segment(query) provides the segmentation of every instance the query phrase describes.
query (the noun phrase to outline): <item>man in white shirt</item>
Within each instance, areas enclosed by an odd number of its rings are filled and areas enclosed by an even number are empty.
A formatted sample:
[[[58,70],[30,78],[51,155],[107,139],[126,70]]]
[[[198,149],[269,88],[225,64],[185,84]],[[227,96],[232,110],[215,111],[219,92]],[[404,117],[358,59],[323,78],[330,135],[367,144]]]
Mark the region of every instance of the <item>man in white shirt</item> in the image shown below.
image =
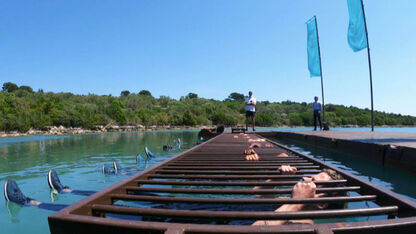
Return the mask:
[[[252,126],[254,132],[255,130],[255,112],[256,100],[252,95],[252,91],[249,91],[249,96],[245,98],[245,105],[246,117],[246,131],[248,131],[248,126],[249,118],[251,118]]]
[[[317,120],[319,121],[320,129],[321,130],[322,130],[322,126],[320,114],[322,109],[321,105],[318,101],[318,97],[316,95],[314,98],[315,102],[313,104],[313,112],[314,118],[313,116],[314,122],[314,131],[318,130],[317,129]]]

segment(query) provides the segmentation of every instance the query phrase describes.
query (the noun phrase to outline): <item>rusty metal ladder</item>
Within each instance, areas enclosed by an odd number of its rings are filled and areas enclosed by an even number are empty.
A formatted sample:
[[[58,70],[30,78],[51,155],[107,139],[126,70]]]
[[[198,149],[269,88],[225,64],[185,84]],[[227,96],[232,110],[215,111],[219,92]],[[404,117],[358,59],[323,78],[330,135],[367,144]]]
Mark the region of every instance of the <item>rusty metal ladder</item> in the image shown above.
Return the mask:
[[[378,187],[364,180],[323,162],[285,147],[254,134],[239,134],[223,133],[213,139],[164,162],[137,174],[50,216],[49,221],[51,233],[70,233],[82,231],[109,233],[115,231],[126,233],[140,232],[157,233],[274,233],[285,232],[308,233],[363,232],[380,230],[385,231],[407,228],[402,230],[416,230],[416,204],[390,191]],[[316,184],[325,186],[317,189],[317,193],[345,192],[342,196],[297,199],[267,198],[262,196],[286,196],[292,192],[292,187],[304,176],[318,173],[324,168],[333,169],[342,175],[345,179],[328,181],[317,181]],[[216,210],[219,204],[226,206],[236,205],[237,206],[294,204],[351,203],[354,202],[372,202],[375,207],[317,210],[309,210],[294,212]],[[380,220],[356,222],[333,222],[329,220],[325,223],[311,225],[299,224],[276,226],[225,225],[220,223],[228,223],[240,220],[254,221],[259,220],[323,219],[355,217],[362,216],[370,217],[381,216]],[[259,139],[263,147],[255,149],[260,157],[260,161],[246,161],[243,152],[251,142]],[[298,171],[295,175],[282,175],[276,170],[280,165],[289,165],[297,167]],[[281,158],[275,157],[280,152],[288,153],[289,157]],[[267,186],[272,188],[253,189],[254,186]],[[209,223],[213,220],[220,221],[215,224]],[[155,208],[153,204],[162,204]],[[357,194],[353,196],[346,192]],[[182,204],[177,206],[168,204]]]

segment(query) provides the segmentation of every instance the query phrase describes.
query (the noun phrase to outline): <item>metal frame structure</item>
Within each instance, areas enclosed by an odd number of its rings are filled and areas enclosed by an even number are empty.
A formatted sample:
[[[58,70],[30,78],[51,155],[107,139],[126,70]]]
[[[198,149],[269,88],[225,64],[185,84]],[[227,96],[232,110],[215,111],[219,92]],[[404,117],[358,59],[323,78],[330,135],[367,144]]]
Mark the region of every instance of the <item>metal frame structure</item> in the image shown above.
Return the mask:
[[[49,222],[51,234],[72,233],[188,233],[339,233],[365,233],[412,232],[416,231],[416,204],[394,193],[317,159],[305,155],[255,134],[242,134],[223,133],[217,137],[111,186],[50,216]],[[249,211],[198,209],[157,208],[143,206],[145,202],[153,204],[188,204],[199,205],[220,204],[227,205],[268,204],[272,205],[285,204],[373,202],[374,207],[349,209],[312,210],[293,212]],[[326,185],[319,188],[317,192],[342,192],[351,191],[359,194],[353,196],[348,193],[342,196],[298,199],[265,198],[261,195],[291,194],[292,190],[289,186],[293,185],[305,176],[319,172],[325,168],[335,170],[345,178],[343,180],[317,181],[317,185]],[[226,225],[222,224],[198,224],[198,220],[219,220],[224,223],[237,220],[250,220],[326,219],[361,216],[371,217],[376,216],[381,220],[362,222],[330,222],[318,224],[298,224],[275,226]],[[246,161],[243,151],[251,144],[250,140],[261,139],[262,148],[254,148],[260,157],[260,161]],[[298,172],[294,175],[282,175],[276,170],[279,166],[288,164],[298,167]],[[285,151],[290,157],[279,158],[275,155]],[[267,188],[255,189],[249,186],[268,186]],[[241,195],[250,196],[254,196],[242,198]]]

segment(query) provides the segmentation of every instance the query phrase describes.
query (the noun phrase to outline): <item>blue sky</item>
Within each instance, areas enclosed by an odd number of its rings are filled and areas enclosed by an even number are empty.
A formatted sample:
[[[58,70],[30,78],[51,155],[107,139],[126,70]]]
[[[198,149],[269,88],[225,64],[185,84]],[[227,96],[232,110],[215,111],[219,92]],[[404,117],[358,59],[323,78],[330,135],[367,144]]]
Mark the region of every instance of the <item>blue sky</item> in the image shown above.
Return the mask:
[[[306,49],[306,21],[313,16],[317,16],[319,29],[326,103],[370,107],[368,64],[366,50],[354,54],[347,44],[348,13],[346,0],[204,0],[143,0],[121,1],[91,0],[42,0],[16,1],[0,1],[0,83],[9,81],[47,91],[86,94],[90,93],[119,95],[122,90],[137,92],[143,89],[150,90],[154,96],[165,95],[175,98],[194,92],[203,97],[223,100],[232,92],[246,93],[252,89],[257,100],[312,102],[313,96],[320,95],[320,78],[309,78]],[[415,101],[416,85],[416,21],[414,17],[416,10],[416,0],[364,0],[368,27],[372,60],[375,110],[416,115]]]

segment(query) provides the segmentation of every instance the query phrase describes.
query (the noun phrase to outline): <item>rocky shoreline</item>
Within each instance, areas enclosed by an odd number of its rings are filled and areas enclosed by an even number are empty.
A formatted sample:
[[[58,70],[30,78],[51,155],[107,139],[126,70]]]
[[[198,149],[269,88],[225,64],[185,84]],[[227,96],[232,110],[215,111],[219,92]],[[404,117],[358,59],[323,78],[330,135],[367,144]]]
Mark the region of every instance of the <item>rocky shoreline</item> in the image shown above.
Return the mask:
[[[77,127],[51,126],[46,126],[41,129],[35,129],[31,128],[26,132],[10,131],[12,132],[0,132],[0,137],[14,137],[34,135],[64,135],[79,134],[92,133],[115,132],[119,132],[142,131],[167,130],[197,129],[205,128],[209,128],[213,126],[174,126],[168,125],[164,126],[160,126],[152,125],[154,126],[132,125],[121,126],[115,125],[109,125],[105,126],[101,125],[98,125],[88,129]]]
[[[115,125],[98,125],[88,129],[77,127],[51,126],[46,126],[41,129],[37,129],[31,128],[26,132],[11,131],[9,132],[0,131],[0,138],[9,137],[14,137],[34,135],[63,135],[80,134],[91,133],[114,132],[144,131],[165,130],[172,130],[195,129],[201,129],[205,128],[209,129],[216,126],[171,126],[173,125],[160,126],[152,125],[154,126],[132,125],[127,125],[123,126]],[[268,128],[313,128],[310,126],[273,126]],[[368,126],[345,125],[336,127],[341,128],[347,128],[370,127]],[[381,126],[377,126],[377,128],[387,128],[395,127],[400,128],[405,126],[390,126],[385,125]],[[416,127],[414,126],[406,126],[409,127]],[[261,127],[258,128],[261,129]]]

